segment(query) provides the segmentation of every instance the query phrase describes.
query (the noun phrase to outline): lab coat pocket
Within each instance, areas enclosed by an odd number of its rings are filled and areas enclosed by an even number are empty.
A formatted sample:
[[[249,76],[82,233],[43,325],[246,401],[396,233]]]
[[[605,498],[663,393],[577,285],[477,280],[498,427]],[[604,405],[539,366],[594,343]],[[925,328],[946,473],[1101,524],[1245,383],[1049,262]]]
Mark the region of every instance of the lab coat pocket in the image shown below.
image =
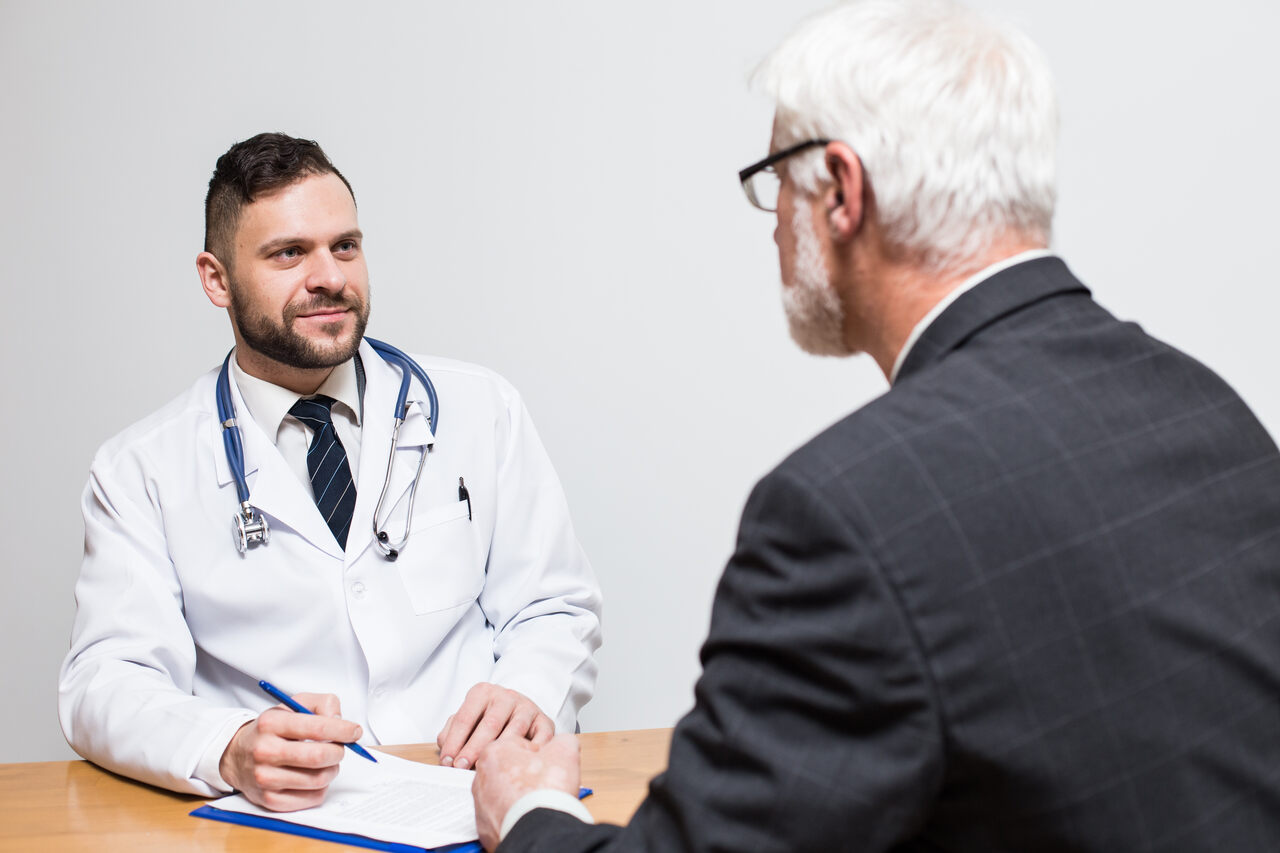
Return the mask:
[[[395,564],[416,615],[421,615],[450,609],[476,601],[483,587],[484,579],[483,564],[479,558],[475,531],[469,515],[470,505],[465,500],[423,511],[415,520],[412,533],[403,554]]]

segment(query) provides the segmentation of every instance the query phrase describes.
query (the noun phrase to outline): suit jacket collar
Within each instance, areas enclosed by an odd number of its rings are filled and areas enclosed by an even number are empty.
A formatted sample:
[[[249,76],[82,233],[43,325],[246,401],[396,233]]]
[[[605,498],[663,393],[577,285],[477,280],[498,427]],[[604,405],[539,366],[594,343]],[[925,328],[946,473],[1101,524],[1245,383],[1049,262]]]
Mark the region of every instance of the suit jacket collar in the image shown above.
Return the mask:
[[[1074,276],[1060,258],[1052,256],[1021,263],[997,273],[962,295],[928,326],[909,352],[899,371],[896,382],[901,382],[913,374],[941,360],[987,326],[1010,314],[1046,298],[1071,292],[1089,293],[1088,289]]]

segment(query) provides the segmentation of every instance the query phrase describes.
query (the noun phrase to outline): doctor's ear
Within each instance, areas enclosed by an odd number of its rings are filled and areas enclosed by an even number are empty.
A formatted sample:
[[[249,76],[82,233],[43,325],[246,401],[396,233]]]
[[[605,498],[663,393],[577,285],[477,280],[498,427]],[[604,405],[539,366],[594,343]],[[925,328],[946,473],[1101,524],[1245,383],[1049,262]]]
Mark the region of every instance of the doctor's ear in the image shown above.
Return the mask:
[[[202,287],[211,303],[217,307],[226,308],[230,306],[229,277],[225,266],[216,256],[206,251],[200,253],[196,259],[197,272],[201,280]]]
[[[839,240],[850,240],[859,230],[862,224],[864,212],[862,201],[864,175],[860,158],[848,145],[842,142],[830,142],[825,150],[825,161],[832,184],[828,192],[828,217],[833,237]]]

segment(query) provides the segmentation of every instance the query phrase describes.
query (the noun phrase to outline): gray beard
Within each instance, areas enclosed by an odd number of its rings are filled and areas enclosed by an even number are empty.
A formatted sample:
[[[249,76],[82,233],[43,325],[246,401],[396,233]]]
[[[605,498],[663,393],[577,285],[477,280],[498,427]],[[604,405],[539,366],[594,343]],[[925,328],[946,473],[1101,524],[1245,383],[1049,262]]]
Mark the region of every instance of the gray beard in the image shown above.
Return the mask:
[[[810,206],[798,203],[790,219],[795,241],[795,256],[793,260],[792,284],[782,288],[782,299],[791,337],[802,350],[818,356],[847,356],[853,354],[843,341],[845,311],[830,281],[812,221]]]

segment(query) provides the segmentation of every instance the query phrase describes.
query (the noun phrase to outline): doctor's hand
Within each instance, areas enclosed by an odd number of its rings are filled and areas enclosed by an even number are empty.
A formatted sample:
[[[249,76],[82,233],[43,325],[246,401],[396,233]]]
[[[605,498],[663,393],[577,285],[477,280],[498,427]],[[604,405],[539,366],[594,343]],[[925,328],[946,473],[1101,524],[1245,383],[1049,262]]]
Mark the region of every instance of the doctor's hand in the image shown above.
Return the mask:
[[[315,715],[297,713],[281,705],[266,710],[257,719],[242,726],[232,738],[221,758],[219,768],[224,780],[256,805],[275,811],[292,811],[316,806],[323,802],[330,782],[336,777],[344,752],[344,743],[354,742],[363,734],[360,725],[339,718],[339,700],[335,695],[299,693],[294,697],[298,702],[314,711]]]
[[[555,733],[555,725],[530,699],[518,692],[495,684],[482,682],[475,685],[469,690],[459,710],[448,718],[444,727],[437,737],[441,765],[466,769],[473,767],[481,750],[500,736],[508,735],[539,744],[549,741]]]
[[[563,733],[541,746],[522,738],[504,736],[486,747],[480,754],[472,787],[479,839],[486,850],[494,850],[500,841],[499,834],[508,811],[522,796],[535,790],[552,789],[578,796],[580,779],[579,746],[576,736]]]

